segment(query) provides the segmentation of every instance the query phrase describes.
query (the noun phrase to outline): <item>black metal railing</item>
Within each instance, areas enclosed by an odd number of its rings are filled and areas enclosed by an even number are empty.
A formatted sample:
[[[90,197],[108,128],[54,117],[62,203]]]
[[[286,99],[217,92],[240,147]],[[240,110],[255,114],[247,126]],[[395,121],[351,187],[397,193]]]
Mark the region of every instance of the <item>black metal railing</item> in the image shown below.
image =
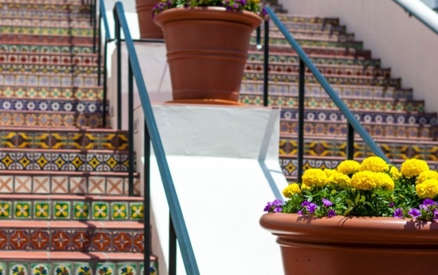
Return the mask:
[[[99,53],[98,66],[103,65],[103,96],[105,115],[106,117],[107,85],[107,44],[115,40],[117,59],[117,105],[118,112],[117,129],[121,130],[122,96],[122,83],[121,64],[122,60],[121,47],[123,41],[127,49],[128,55],[128,116],[129,160],[129,195],[133,195],[134,186],[133,182],[134,166],[134,117],[134,82],[137,87],[145,119],[144,148],[145,163],[143,172],[144,176],[144,231],[145,241],[144,250],[144,263],[145,271],[150,265],[151,246],[146,245],[150,231],[150,167],[151,143],[154,150],[155,155],[169,207],[170,222],[169,227],[169,275],[176,275],[176,266],[177,240],[179,245],[185,268],[187,274],[199,275],[200,274],[187,229],[171,175],[158,129],[135,48],[133,40],[130,33],[123,6],[120,2],[116,2],[113,12],[115,23],[115,37],[111,38],[103,0],[99,0],[99,10],[98,23],[94,22],[97,35],[94,39],[95,52]],[[102,21],[104,26],[105,36],[103,42],[104,51],[103,62],[100,56],[102,52]],[[134,41],[146,42],[157,42],[157,40],[143,40]],[[100,69],[97,77],[102,78]],[[120,38],[123,31],[124,39]],[[97,11],[96,6],[92,10]]]
[[[304,155],[304,121],[305,77],[306,67],[308,68],[346,118],[348,126],[347,131],[347,159],[353,159],[354,155],[354,139],[356,131],[363,140],[370,148],[373,153],[389,162],[387,157],[365,129],[330,85],[324,76],[318,70],[301,47],[293,37],[287,28],[276,15],[270,7],[265,7],[270,19],[274,23],[297,54],[299,58],[299,73],[298,128],[298,133],[297,178],[300,182],[303,173]],[[268,98],[268,85],[269,51],[267,49],[269,45],[269,24],[265,24],[264,33],[265,31],[264,48],[265,46],[264,57],[265,68],[264,76],[264,98]]]

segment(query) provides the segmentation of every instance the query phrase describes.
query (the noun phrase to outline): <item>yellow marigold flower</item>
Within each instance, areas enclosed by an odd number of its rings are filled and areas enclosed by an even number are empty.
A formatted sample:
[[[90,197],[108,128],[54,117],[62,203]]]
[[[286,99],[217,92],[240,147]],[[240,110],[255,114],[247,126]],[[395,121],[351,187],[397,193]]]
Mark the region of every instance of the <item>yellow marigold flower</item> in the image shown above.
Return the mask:
[[[301,186],[301,190],[306,190],[304,189],[311,190],[311,187],[306,185],[307,184],[302,183]]]
[[[300,194],[301,192],[301,190],[298,184],[296,183],[291,183],[293,184],[289,184],[287,187],[283,189],[283,195],[287,198],[291,198],[292,196],[296,194]]]
[[[408,159],[402,164],[401,168],[401,172],[404,176],[409,178],[418,176],[420,174],[425,171],[429,170],[428,164],[424,160],[412,159]]]
[[[417,179],[416,184],[420,184],[424,182],[425,180],[430,179],[437,179],[438,181],[438,173],[436,171],[428,170],[429,171],[424,171],[420,173]]]
[[[398,169],[397,167],[393,166],[391,166],[390,171],[391,176],[393,180],[398,180],[400,178],[401,174]]]
[[[438,194],[438,180],[436,179],[428,179],[419,184],[416,185],[416,192],[419,198],[424,199],[428,198],[431,199],[435,198]]]
[[[324,171],[320,169],[316,169],[312,168],[305,171],[302,177],[302,184],[303,182],[306,186],[313,187],[322,187],[326,185],[328,177],[327,176]]]
[[[349,176],[340,172],[338,172],[336,171],[329,176],[328,181],[329,182],[342,187],[345,187],[350,185],[351,180]]]
[[[353,174],[359,171],[360,164],[356,161],[352,160],[344,160],[346,161],[342,161],[337,167],[337,171],[343,174],[348,175]]]
[[[359,170],[362,171],[380,172],[384,172],[389,170],[389,166],[385,160],[379,157],[375,156],[371,157],[369,157],[363,160],[360,166]]]
[[[380,172],[376,174],[376,187],[380,187],[387,190],[393,190],[394,188],[394,182],[392,178],[386,173]]]
[[[328,177],[330,177],[332,174],[338,172],[336,170],[330,169],[325,169],[323,170],[327,176]]]
[[[373,172],[367,171],[362,171],[353,175],[350,183],[353,188],[360,190],[371,190],[375,188],[376,188],[378,179],[378,174]]]

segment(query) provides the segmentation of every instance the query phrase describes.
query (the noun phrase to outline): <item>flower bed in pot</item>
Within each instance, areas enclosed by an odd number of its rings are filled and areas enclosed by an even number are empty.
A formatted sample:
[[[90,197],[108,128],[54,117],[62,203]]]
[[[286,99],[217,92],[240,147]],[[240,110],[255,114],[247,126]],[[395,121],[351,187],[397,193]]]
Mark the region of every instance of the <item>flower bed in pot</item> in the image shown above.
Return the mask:
[[[271,213],[263,215],[260,222],[262,226],[276,235],[282,251],[285,274],[334,274],[338,275],[351,274],[420,274],[424,272],[435,272],[436,267],[434,263],[438,256],[438,224],[434,222],[438,217],[438,173],[430,170],[426,162],[419,160],[408,160],[403,163],[399,172],[397,168],[376,157],[366,158],[361,164],[354,161],[344,161],[334,170],[309,169],[304,173],[301,184],[291,184],[282,191],[287,201],[275,200],[266,206],[264,210]]]

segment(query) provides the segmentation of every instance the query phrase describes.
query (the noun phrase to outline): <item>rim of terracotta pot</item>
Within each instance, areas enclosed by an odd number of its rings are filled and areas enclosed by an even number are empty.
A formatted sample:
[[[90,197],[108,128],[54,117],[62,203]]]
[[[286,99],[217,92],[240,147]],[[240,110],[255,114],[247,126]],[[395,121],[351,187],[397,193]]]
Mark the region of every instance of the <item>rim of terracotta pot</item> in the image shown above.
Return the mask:
[[[395,247],[408,245],[413,246],[418,245],[436,247],[438,244],[438,223],[424,222],[417,222],[407,219],[399,219],[387,217],[351,217],[337,216],[330,218],[317,218],[295,214],[275,213],[267,213],[262,216],[260,220],[261,226],[280,238],[284,238],[289,241],[303,243],[324,243],[333,245],[342,244],[349,244],[374,246],[383,246],[387,245]]]
[[[198,20],[200,19],[207,20],[238,21],[254,28],[260,25],[262,18],[258,15],[253,12],[247,11],[228,11],[223,7],[197,7],[187,8],[182,7],[178,8],[172,8],[164,11],[155,16],[155,21],[161,28],[163,24],[167,24],[171,23],[175,21],[190,20]],[[228,14],[224,17],[224,13]]]

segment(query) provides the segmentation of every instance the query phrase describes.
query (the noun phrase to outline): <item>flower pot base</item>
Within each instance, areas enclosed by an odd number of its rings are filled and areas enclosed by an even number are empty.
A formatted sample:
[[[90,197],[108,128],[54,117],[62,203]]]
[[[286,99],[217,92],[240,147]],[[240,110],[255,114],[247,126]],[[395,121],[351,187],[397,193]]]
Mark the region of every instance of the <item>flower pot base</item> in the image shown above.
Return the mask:
[[[193,104],[212,105],[225,105],[237,106],[241,106],[245,105],[237,101],[226,100],[214,99],[185,99],[183,100],[176,100],[168,101],[165,103],[178,104]]]

